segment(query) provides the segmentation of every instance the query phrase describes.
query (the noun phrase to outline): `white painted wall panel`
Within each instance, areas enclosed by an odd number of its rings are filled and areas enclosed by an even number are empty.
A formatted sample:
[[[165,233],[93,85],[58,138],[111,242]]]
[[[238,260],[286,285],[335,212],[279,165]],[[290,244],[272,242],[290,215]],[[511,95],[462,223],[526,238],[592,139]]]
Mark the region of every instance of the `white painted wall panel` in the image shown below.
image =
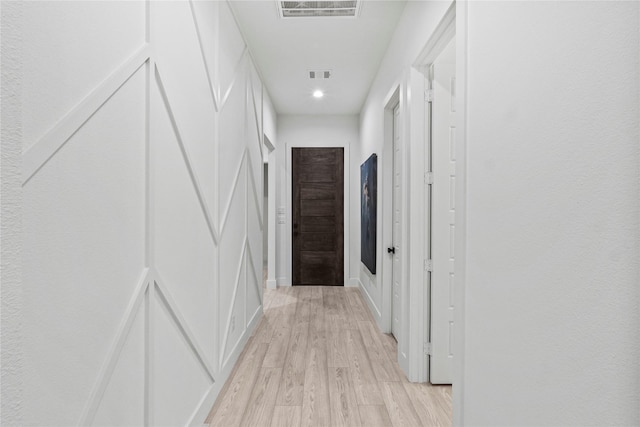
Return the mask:
[[[637,2],[504,2],[468,3],[467,192],[467,237],[464,398],[461,416],[467,425],[638,425],[640,421],[640,342],[638,336],[640,293],[640,233],[640,136],[639,129],[640,107],[640,8]]]
[[[261,313],[262,203],[262,87],[257,70],[246,71],[250,60],[243,40],[227,4],[219,2],[30,2],[9,10],[25,43],[25,89],[22,93],[22,114],[27,124],[22,142],[25,164],[23,236],[24,310],[19,313],[24,340],[12,351],[24,360],[22,407],[10,413],[24,425],[201,425]],[[58,130],[41,140],[39,136],[56,124]],[[149,49],[143,49],[147,34]]]
[[[136,314],[132,328],[127,338],[112,375],[108,383],[94,419],[93,425],[106,427],[119,426],[139,426],[144,425],[144,411],[146,350],[145,349],[145,341],[146,311],[143,304]]]
[[[57,153],[24,188],[24,307],[25,381],[25,424],[71,425],[77,422],[111,342],[115,338],[118,326],[144,267],[144,74],[140,72],[121,88]]]
[[[152,7],[152,38],[158,66],[162,73],[163,82],[186,149],[190,156],[208,205],[214,215],[216,202],[215,191],[216,170],[212,167],[215,161],[215,124],[213,118],[215,114],[214,100],[210,91],[209,80],[203,60],[196,29],[193,23],[192,9],[189,1],[171,1],[169,2],[153,2]],[[205,52],[213,49],[204,48]]]
[[[219,39],[218,73],[218,82],[220,86],[220,95],[223,98],[230,87],[236,79],[238,75],[236,68],[240,60],[245,53],[246,49],[246,44],[242,36],[230,7],[226,2],[220,2],[219,11],[219,31],[218,35]]]
[[[154,303],[154,315],[155,327],[153,360],[154,368],[153,389],[155,404],[153,410],[153,426],[173,426],[186,424],[200,399],[205,394],[211,383],[201,365],[192,352],[167,307],[157,294]]]
[[[144,43],[144,1],[123,2],[115,8],[106,1],[86,2],[44,1],[30,1],[23,4],[23,24],[26,31],[21,35],[24,48],[23,63],[23,120],[24,150],[33,145],[66,114],[91,92],[108,74],[116,69]]]
[[[243,299],[244,284],[242,280],[245,245],[246,214],[245,210],[246,190],[246,172],[240,174],[235,192],[230,205],[229,214],[220,243],[220,281],[227,285],[220,288],[219,298],[220,316],[220,337],[224,338],[232,320],[233,313],[234,299]],[[242,317],[235,319],[236,328],[234,332],[237,339],[240,328],[238,324]],[[231,330],[228,335],[232,335]]]
[[[151,138],[153,145],[152,159],[155,173],[153,177],[154,183],[153,193],[155,220],[155,254],[156,268],[179,306],[184,308],[184,318],[191,327],[207,356],[214,358],[214,346],[212,330],[216,322],[215,311],[210,309],[215,300],[214,295],[215,272],[214,267],[215,248],[213,240],[208,231],[206,220],[195,190],[164,104],[152,86],[152,106]]]

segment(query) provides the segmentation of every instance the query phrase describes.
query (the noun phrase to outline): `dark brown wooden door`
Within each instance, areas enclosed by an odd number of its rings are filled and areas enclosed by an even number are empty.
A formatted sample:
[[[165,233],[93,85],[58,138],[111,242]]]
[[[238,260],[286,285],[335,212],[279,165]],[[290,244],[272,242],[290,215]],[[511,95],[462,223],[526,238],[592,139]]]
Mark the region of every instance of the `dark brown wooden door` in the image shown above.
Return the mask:
[[[344,220],[343,216],[344,196],[344,148],[293,148],[292,152],[293,254],[293,285],[344,285]]]

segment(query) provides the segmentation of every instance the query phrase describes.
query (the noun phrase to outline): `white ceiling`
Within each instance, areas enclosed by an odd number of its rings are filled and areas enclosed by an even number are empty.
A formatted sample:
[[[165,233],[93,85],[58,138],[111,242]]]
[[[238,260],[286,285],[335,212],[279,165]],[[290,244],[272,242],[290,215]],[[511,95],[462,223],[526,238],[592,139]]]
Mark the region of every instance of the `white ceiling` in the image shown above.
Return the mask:
[[[358,114],[405,5],[407,0],[384,1],[378,0],[364,0],[358,18],[279,18],[276,0],[256,1],[231,1],[232,7],[278,114]],[[309,70],[332,70],[332,77],[327,80],[309,80]],[[311,95],[316,88],[326,91],[323,99],[315,99]]]

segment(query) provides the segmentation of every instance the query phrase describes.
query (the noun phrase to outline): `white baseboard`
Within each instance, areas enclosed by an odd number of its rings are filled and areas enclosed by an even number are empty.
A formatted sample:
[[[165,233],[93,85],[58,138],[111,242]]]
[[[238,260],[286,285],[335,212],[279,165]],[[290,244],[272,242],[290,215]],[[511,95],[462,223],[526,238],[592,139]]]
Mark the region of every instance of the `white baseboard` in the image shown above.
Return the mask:
[[[373,300],[366,288],[362,283],[359,278],[354,278],[357,282],[361,293],[367,303],[368,307],[376,321],[378,327],[381,327],[381,323],[382,319],[381,317],[381,313],[379,309]]]
[[[278,287],[287,287],[291,286],[291,284],[288,278],[286,277],[276,278],[277,286]]]
[[[187,425],[191,427],[202,427],[226,381],[227,381],[239,357],[262,317],[263,311],[261,305],[247,326],[243,335],[229,356],[227,362],[216,376],[216,381],[203,396],[191,417]]]
[[[269,289],[276,289],[277,287],[277,280],[267,280],[266,283],[266,287]]]
[[[345,285],[347,287],[360,287],[360,282],[359,278],[355,277],[351,277],[353,278],[350,278],[348,284],[346,282]]]

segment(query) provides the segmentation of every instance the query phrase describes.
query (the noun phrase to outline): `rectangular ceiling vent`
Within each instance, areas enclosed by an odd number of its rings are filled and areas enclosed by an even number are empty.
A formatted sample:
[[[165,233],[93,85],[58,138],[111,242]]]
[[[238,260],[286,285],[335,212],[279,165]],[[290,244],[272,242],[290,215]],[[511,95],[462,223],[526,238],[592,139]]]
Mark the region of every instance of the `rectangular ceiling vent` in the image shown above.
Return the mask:
[[[357,17],[360,8],[361,0],[348,0],[326,1],[277,1],[280,12],[280,16],[284,18],[307,17]]]
[[[332,73],[331,70],[316,71],[312,70],[310,71],[309,72],[309,78],[312,79],[328,79],[330,78]]]

